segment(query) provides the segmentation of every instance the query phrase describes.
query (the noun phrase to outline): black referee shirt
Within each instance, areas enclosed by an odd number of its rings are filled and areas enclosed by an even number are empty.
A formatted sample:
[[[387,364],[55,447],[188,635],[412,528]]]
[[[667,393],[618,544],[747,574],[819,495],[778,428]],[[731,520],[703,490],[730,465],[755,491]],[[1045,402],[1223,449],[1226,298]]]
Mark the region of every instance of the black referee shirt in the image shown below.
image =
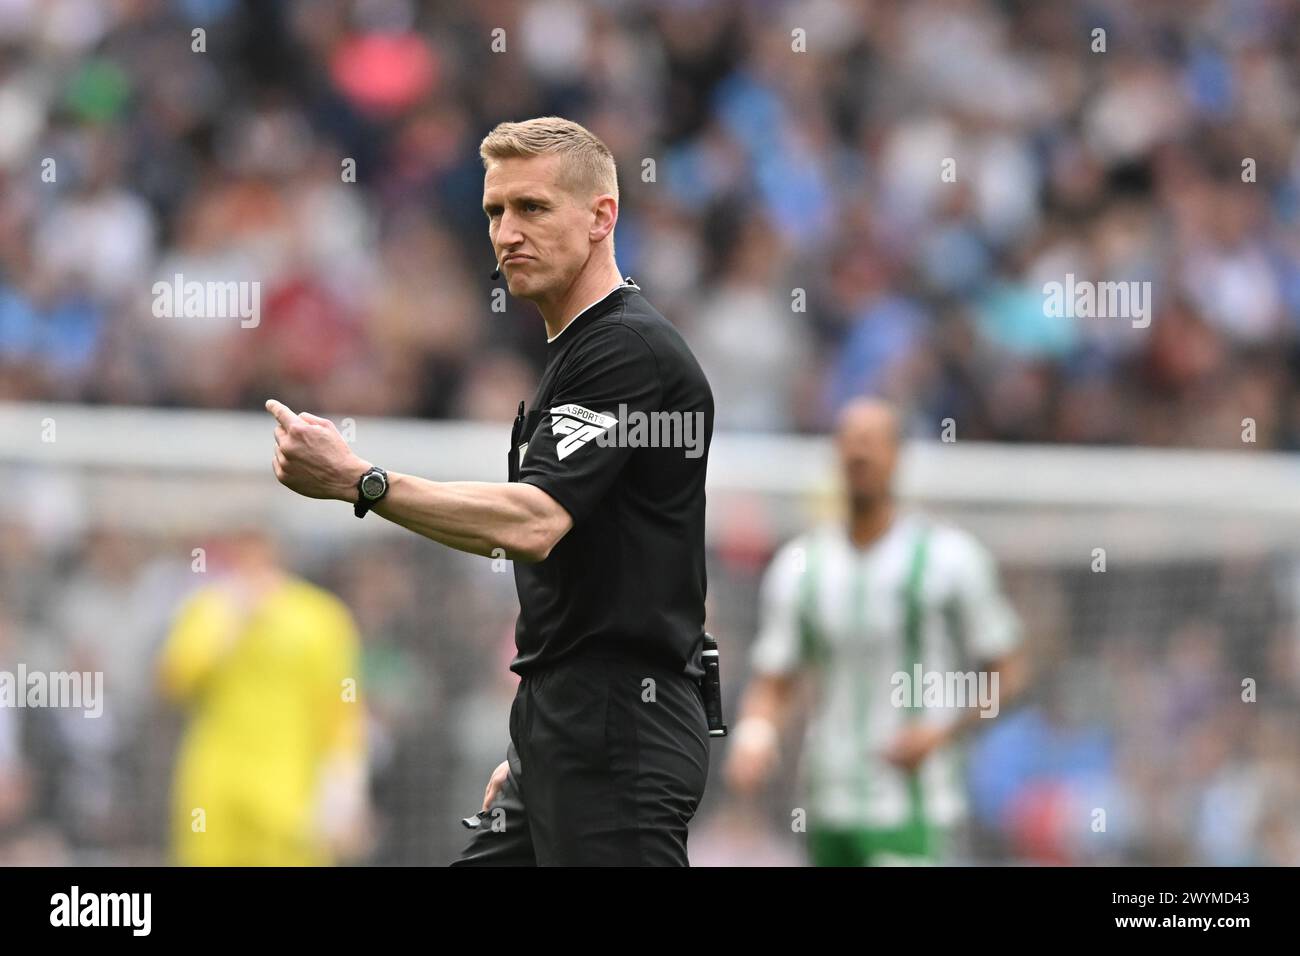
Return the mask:
[[[597,654],[650,660],[699,677],[706,585],[704,548],[705,478],[714,411],[711,389],[693,354],[675,328],[649,304],[631,279],[579,314],[548,345],[549,357],[530,409],[515,425],[509,477],[541,487],[571,514],[573,526],[541,563],[513,563],[521,610],[516,627],[517,655],[510,668],[523,675],[574,654]]]

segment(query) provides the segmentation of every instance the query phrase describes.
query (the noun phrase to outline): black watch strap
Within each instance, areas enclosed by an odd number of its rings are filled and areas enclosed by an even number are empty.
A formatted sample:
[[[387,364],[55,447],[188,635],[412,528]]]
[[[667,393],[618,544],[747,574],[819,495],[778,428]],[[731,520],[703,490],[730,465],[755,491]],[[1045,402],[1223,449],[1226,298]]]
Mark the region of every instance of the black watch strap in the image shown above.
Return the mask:
[[[354,506],[354,513],[356,517],[363,518],[367,512],[386,496],[388,488],[387,475],[385,470],[376,466],[372,466],[357,481],[358,498]],[[372,480],[368,483],[373,486],[378,483],[382,486],[379,494],[372,497],[368,496],[365,491],[368,478]],[[380,482],[374,481],[377,476]]]

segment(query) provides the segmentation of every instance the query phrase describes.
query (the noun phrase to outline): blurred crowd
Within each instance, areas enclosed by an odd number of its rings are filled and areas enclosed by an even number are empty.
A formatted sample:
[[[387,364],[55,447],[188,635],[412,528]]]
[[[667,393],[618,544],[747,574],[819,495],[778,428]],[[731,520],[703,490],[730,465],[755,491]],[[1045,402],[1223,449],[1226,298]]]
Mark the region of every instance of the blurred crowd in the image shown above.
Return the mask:
[[[1154,566],[1125,573],[1122,588],[1089,572],[1038,576],[1018,598],[1033,627],[1041,680],[1034,688],[1032,705],[1009,715],[967,750],[974,854],[1051,864],[1230,865],[1300,866],[1300,633],[1295,559],[1257,557],[1246,560]]]
[[[486,0],[462,4],[390,0],[0,0],[0,398],[257,409],[268,394],[316,412],[505,420],[534,383],[545,340],[532,307],[515,302],[494,313],[477,143],[497,121],[557,113],[589,124],[621,162],[620,266],[685,333],[711,378],[722,428],[818,431],[849,396],[870,391],[903,401],[914,435],[937,434],[947,417],[966,439],[1239,447],[1246,417],[1259,447],[1300,447],[1300,98],[1296,97],[1300,7],[1285,0],[1086,0],[1048,5],[1027,0]],[[1046,316],[1043,283],[1079,280],[1152,282],[1152,322]],[[261,321],[154,316],[153,283],[259,281]]]

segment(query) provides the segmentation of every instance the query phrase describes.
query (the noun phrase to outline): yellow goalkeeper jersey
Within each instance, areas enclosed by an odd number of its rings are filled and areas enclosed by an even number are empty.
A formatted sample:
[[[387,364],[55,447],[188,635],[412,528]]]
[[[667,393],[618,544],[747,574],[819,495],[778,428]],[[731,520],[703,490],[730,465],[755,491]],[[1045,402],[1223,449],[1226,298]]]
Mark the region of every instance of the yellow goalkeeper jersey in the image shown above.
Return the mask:
[[[251,613],[245,613],[222,586],[207,587],[190,596],[180,608],[161,655],[159,677],[163,693],[189,708],[189,722],[178,756],[172,798],[172,848],[176,862],[186,865],[322,865],[332,862],[322,831],[321,802],[328,774],[364,763],[364,717],[358,688],[359,642],[351,614],[338,598],[303,581],[289,577],[266,596]]]

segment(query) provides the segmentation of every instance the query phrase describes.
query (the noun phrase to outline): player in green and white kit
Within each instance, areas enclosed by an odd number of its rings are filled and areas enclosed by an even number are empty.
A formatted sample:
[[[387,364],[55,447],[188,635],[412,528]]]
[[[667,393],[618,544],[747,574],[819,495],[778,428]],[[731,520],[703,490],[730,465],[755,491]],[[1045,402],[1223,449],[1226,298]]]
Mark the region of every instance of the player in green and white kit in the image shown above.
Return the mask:
[[[1025,681],[1017,618],[1000,592],[996,566],[986,550],[966,533],[896,509],[891,488],[900,442],[896,413],[884,402],[861,398],[843,411],[835,434],[850,508],[847,520],[813,530],[779,549],[762,584],[760,632],[752,653],[754,677],[743,698],[725,771],[733,788],[744,795],[758,790],[776,763],[779,730],[792,711],[801,677],[812,678],[812,709],[804,751],[803,778],[809,794],[807,825],[811,860],[820,866],[937,862],[942,856],[945,838],[964,815],[964,789],[952,740],[1014,697]],[[946,679],[950,694],[922,699],[916,666],[926,681]],[[971,693],[958,701],[957,688]]]

